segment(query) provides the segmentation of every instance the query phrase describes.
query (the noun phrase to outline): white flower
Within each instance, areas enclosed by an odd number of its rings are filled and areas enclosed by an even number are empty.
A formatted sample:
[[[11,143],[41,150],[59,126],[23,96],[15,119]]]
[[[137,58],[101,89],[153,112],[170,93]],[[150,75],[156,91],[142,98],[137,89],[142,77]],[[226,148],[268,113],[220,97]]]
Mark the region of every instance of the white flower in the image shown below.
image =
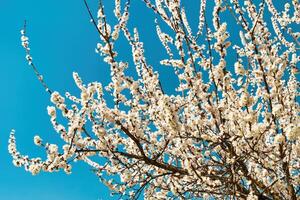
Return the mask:
[[[277,134],[274,138],[274,143],[279,144],[285,142],[285,137],[281,134]]]
[[[129,171],[125,171],[127,172],[121,174],[121,182],[125,183],[129,181],[131,179],[131,175]]]
[[[28,37],[27,37],[24,35],[21,36],[21,41],[23,42],[28,41]]]
[[[60,96],[60,94],[56,91],[52,93],[51,96],[51,100],[50,98],[51,102],[53,102],[54,104],[63,103],[64,102],[64,98]]]
[[[247,199],[248,200],[258,200],[258,198],[252,191],[248,194]]]
[[[275,104],[277,105],[273,106],[273,114],[278,115],[279,115],[283,107],[281,104]]]
[[[41,140],[40,136],[34,136],[34,141],[35,145],[40,146],[42,145],[42,138]]]
[[[72,166],[69,164],[65,166],[67,167],[64,168],[65,173],[70,174],[71,174]]]
[[[255,118],[253,114],[247,114],[244,118],[245,121],[248,122],[252,122]]]
[[[298,126],[293,127],[289,126],[286,131],[286,135],[288,140],[297,140],[295,139],[299,138],[300,134],[300,127]]]
[[[13,160],[13,162],[14,166],[19,167],[23,166],[22,165],[20,160]]]
[[[54,117],[56,115],[56,111],[55,107],[51,106],[48,106],[47,108],[48,114],[49,116]]]
[[[81,98],[83,102],[87,101],[89,97],[89,95],[86,91],[82,91],[81,94]]]
[[[35,175],[39,173],[41,169],[41,166],[37,164],[34,164],[30,165],[28,170],[33,174],[31,175]]]
[[[48,147],[49,153],[52,154],[56,154],[58,151],[58,146],[54,144],[50,144]]]
[[[235,63],[234,66],[236,74],[240,75],[244,75],[245,71],[243,65],[239,62],[241,61],[239,61]]]
[[[241,42],[245,47],[247,44],[246,39],[244,34],[241,30],[239,33],[239,34],[241,41]]]
[[[246,105],[247,105],[249,97],[249,95],[245,92],[243,92],[240,98],[240,106],[242,107]]]

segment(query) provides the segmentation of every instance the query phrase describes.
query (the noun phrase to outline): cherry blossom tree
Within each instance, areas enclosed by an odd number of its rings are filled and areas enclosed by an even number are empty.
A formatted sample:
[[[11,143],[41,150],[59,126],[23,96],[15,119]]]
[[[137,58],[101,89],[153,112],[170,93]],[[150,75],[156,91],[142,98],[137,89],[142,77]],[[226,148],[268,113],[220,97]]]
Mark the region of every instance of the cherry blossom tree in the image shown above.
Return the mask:
[[[34,136],[34,143],[46,150],[47,159],[30,158],[19,153],[16,147],[15,132],[11,132],[8,149],[16,166],[23,167],[34,175],[42,171],[49,172],[63,170],[70,174],[73,161],[81,161],[91,166],[102,182],[109,187],[112,193],[126,199],[130,198],[137,199],[142,195],[145,199],[272,199],[300,199],[300,154],[299,85],[297,65],[299,61],[299,41],[300,5],[298,0],[293,0],[279,8],[275,7],[272,0],[251,1],[228,0],[200,1],[198,28],[193,31],[187,18],[188,14],[180,0],[143,0],[146,6],[157,15],[156,28],[158,38],[167,55],[160,63],[173,68],[178,81],[174,94],[166,94],[160,80],[159,75],[147,61],[144,55],[143,43],[139,38],[138,29],[129,30],[128,26],[130,1],[115,0],[114,14],[117,20],[116,24],[109,23],[104,7],[101,3],[95,19],[86,1],[84,2],[91,19],[101,39],[97,46],[96,50],[111,68],[111,81],[105,88],[98,82],[84,84],[77,72],[72,74],[80,93],[80,97],[67,93],[63,96],[57,92],[50,90],[33,63],[25,27],[22,31],[22,44],[26,51],[26,58],[44,87],[51,95],[52,106],[47,108],[53,127],[65,143],[62,147],[45,142],[38,136]],[[122,61],[113,46],[121,34],[126,38],[132,50],[133,65]],[[239,32],[239,38],[233,38],[227,27],[228,19],[235,22],[235,31]],[[129,77],[125,72],[127,68],[135,69],[138,78]],[[58,112],[68,121],[65,125],[57,120]],[[114,107],[104,97],[105,92],[111,94]],[[221,16],[226,12],[230,13],[232,20]],[[212,13],[212,17],[208,18],[206,13]]]

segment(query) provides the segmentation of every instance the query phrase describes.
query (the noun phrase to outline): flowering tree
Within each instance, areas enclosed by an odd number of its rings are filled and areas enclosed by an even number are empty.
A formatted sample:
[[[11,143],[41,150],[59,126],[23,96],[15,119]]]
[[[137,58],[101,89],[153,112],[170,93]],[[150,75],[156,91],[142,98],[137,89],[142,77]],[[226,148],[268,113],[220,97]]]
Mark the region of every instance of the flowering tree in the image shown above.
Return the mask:
[[[191,30],[183,4],[180,0],[167,0],[142,0],[160,18],[156,22],[157,35],[166,52],[167,58],[160,61],[161,65],[173,67],[178,80],[175,93],[171,95],[165,93],[157,72],[149,65],[144,56],[143,43],[139,40],[138,29],[130,30],[127,25],[129,17],[129,0],[125,3],[115,0],[114,14],[118,21],[114,26],[109,24],[103,7],[100,2],[97,19],[95,20],[86,2],[84,2],[101,39],[97,46],[97,51],[111,67],[111,82],[104,90],[101,84],[96,81],[85,85],[77,73],[72,74],[81,94],[78,98],[66,92],[65,97],[49,89],[33,63],[25,30],[22,30],[22,44],[27,54],[26,58],[44,87],[51,95],[51,101],[54,105],[47,108],[54,128],[60,135],[65,144],[61,149],[55,144],[44,143],[39,136],[34,137],[35,144],[46,149],[47,160],[20,155],[16,148],[14,131],[10,132],[9,151],[16,166],[22,166],[34,175],[41,171],[52,172],[62,169],[70,174],[72,161],[80,160],[93,167],[97,175],[115,194],[128,198],[138,198],[141,193],[147,199],[197,198],[250,199],[296,199],[300,197],[300,130],[297,67],[299,60],[299,34],[295,28],[300,22],[300,3],[296,0],[285,4],[283,11],[278,11],[270,0],[261,0],[258,5],[250,0],[243,1],[231,0],[200,1],[198,31]],[[130,64],[120,61],[114,46],[120,34],[124,35],[132,49],[132,55],[135,69],[139,78],[135,79],[123,73]],[[225,12],[229,12],[235,22],[240,38],[234,40],[227,29],[227,20],[220,16]],[[113,96],[114,106],[109,106],[103,96],[106,91]],[[69,122],[61,125],[57,120],[57,111]],[[211,21],[206,17],[208,12],[213,12]],[[237,56],[229,56],[228,51]]]

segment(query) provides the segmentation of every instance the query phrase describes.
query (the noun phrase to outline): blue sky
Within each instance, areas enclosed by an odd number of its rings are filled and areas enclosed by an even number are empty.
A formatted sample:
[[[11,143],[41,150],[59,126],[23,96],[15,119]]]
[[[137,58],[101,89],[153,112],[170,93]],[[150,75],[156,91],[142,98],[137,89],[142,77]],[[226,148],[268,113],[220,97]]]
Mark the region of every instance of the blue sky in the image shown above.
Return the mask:
[[[19,0],[0,0],[0,20],[1,24],[0,33],[0,113],[0,199],[9,200],[51,200],[64,200],[68,199],[77,200],[83,200],[110,199],[108,190],[101,184],[97,178],[84,163],[74,163],[72,175],[67,175],[63,173],[42,173],[34,177],[22,168],[15,168],[7,151],[7,144],[9,133],[12,128],[16,129],[17,144],[20,151],[31,156],[44,156],[44,151],[33,145],[33,135],[40,134],[45,141],[54,143],[61,140],[52,128],[45,108],[50,105],[49,94],[45,92],[31,70],[26,63],[24,51],[20,44],[20,29],[22,28],[24,19],[28,22],[27,32],[30,39],[30,45],[34,62],[44,77],[49,87],[62,93],[68,91],[78,94],[72,78],[72,72],[77,71],[86,83],[97,80],[107,85],[109,78],[109,68],[102,62],[102,58],[93,51],[99,38],[94,28],[90,22],[82,0],[46,0],[42,1],[30,0],[23,1]],[[158,59],[166,56],[159,42],[155,32],[153,12],[145,7],[141,0],[134,0],[131,8],[132,22],[129,27],[137,26],[142,40],[145,44],[147,60],[157,69]],[[172,69],[166,68],[159,68],[162,83],[170,94],[173,87],[166,87],[174,84]],[[195,28],[198,22],[198,1],[192,1],[197,3],[187,4],[190,18]],[[122,42],[117,47],[123,60],[130,59],[131,49]],[[111,0],[104,0],[108,17],[111,17],[112,9]],[[97,0],[90,0],[91,8],[96,12]],[[233,26],[228,28],[233,30]]]

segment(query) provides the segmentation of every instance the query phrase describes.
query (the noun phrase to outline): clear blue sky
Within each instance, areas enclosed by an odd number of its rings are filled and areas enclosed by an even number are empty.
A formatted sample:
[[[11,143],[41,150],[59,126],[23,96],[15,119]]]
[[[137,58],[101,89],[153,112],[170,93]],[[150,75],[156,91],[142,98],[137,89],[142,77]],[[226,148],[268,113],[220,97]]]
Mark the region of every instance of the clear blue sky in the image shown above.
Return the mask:
[[[45,151],[33,145],[33,135],[40,134],[45,141],[52,142],[60,141],[59,137],[52,128],[46,110],[47,105],[50,105],[49,96],[43,89],[31,70],[26,63],[24,51],[20,44],[20,29],[22,28],[24,19],[28,20],[28,27],[27,32],[30,39],[30,45],[34,62],[44,76],[45,80],[51,89],[63,93],[67,91],[78,93],[72,78],[72,72],[77,71],[85,82],[100,81],[107,85],[109,78],[109,68],[102,62],[102,58],[94,52],[98,37],[96,31],[90,22],[82,0],[46,0],[42,1],[32,0],[0,0],[0,60],[0,113],[0,199],[7,200],[69,200],[85,200],[110,199],[108,191],[84,163],[74,163],[72,175],[67,175],[63,173],[42,173],[34,177],[22,168],[15,168],[7,151],[7,144],[9,133],[12,128],[16,129],[17,144],[20,151],[31,156],[43,156]],[[131,10],[132,22],[129,27],[138,26],[141,38],[145,44],[147,59],[157,70],[159,58],[165,58],[165,54],[158,41],[155,31],[153,13],[145,7],[141,0],[133,0]],[[167,86],[174,84],[172,69],[166,68],[160,68],[162,83]],[[199,2],[187,4],[193,27],[197,27]],[[123,60],[130,59],[131,49],[121,42],[118,47]],[[106,13],[110,18],[112,11],[112,5],[107,4],[113,0],[103,0],[106,4]],[[96,12],[97,0],[90,0],[91,8]],[[167,92],[172,92],[172,89],[167,89]],[[232,30],[233,26],[228,28]]]

